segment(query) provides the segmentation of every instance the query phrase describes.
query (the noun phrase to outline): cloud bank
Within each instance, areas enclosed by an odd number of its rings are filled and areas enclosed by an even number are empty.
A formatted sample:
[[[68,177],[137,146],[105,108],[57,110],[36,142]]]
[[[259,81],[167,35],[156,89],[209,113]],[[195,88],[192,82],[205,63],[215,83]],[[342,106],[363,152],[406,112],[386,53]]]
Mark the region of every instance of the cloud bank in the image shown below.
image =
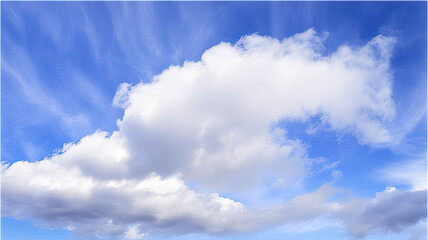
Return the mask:
[[[331,54],[323,53],[322,38],[312,28],[303,33],[281,40],[255,34],[243,37],[235,44],[221,43],[207,50],[198,62],[186,62],[181,66],[173,66],[154,77],[153,81],[132,86],[125,83],[120,86],[112,104],[124,109],[123,118],[117,122],[118,130],[111,133],[99,131],[85,137],[76,143],[65,144],[62,150],[37,162],[18,161],[12,164],[2,163],[2,214],[23,218],[31,218],[49,226],[60,227],[77,233],[102,237],[122,237],[128,239],[142,239],[151,231],[179,234],[199,232],[216,234],[257,230],[277,225],[329,215],[338,217],[350,226],[365,220],[369,212],[376,211],[379,205],[396,204],[401,195],[386,197],[387,193],[381,193],[365,204],[358,201],[353,204],[366,206],[359,213],[349,210],[350,203],[332,201],[331,197],[342,190],[328,184],[321,186],[317,191],[298,196],[290,200],[255,208],[219,195],[215,192],[242,191],[280,182],[285,189],[308,175],[313,160],[308,157],[307,147],[297,139],[288,139],[287,130],[278,125],[278,121],[304,121],[313,117],[320,117],[321,123],[331,130],[354,135],[360,143],[374,147],[391,145],[392,137],[387,124],[396,114],[392,97],[392,74],[388,64],[395,39],[379,35],[362,47],[354,48],[344,45]],[[381,230],[404,226],[426,217],[426,212],[416,211],[401,221],[381,221],[360,228],[348,227],[350,234],[361,236],[373,230]],[[427,206],[421,201],[423,190],[415,193],[399,193],[410,198],[409,203],[413,206]],[[203,187],[207,192],[197,192],[189,187],[188,181]]]
[[[427,214],[427,189],[418,191],[399,191],[394,188],[389,188],[382,192],[378,192],[374,198],[370,199],[360,199],[341,204],[336,210],[337,217],[343,220],[349,233],[359,238],[364,237],[370,233],[378,231],[398,233],[407,227],[417,223],[421,220],[426,218]]]

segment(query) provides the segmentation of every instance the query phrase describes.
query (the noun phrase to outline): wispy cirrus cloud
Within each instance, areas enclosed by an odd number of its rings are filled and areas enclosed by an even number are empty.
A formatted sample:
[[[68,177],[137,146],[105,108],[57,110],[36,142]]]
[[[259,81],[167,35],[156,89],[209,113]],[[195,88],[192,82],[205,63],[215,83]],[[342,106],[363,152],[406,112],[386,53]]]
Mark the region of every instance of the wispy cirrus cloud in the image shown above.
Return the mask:
[[[52,116],[59,120],[61,128],[72,136],[75,136],[75,131],[74,127],[78,125],[84,128],[90,124],[88,117],[80,113],[70,113],[65,106],[50,94],[43,86],[40,79],[41,77],[38,72],[31,57],[23,50],[10,41],[5,41],[8,47],[7,51],[2,52],[3,59],[2,64],[2,71],[8,75],[8,82],[11,84],[15,84],[23,98],[24,99],[35,106],[39,109],[39,119],[47,118],[45,116]]]
[[[375,172],[376,179],[386,182],[391,185],[404,185],[409,186],[411,190],[418,191],[423,190],[427,188],[427,160],[425,152],[421,157],[391,164]]]

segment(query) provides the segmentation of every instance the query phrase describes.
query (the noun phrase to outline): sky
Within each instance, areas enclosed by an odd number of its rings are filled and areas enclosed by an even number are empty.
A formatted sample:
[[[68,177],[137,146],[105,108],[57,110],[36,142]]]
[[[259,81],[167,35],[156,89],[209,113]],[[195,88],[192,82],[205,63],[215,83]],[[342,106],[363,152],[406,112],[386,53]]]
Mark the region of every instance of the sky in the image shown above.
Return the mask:
[[[93,239],[181,239],[411,239],[427,239],[427,2],[7,2],[1,1],[1,238],[6,240]]]

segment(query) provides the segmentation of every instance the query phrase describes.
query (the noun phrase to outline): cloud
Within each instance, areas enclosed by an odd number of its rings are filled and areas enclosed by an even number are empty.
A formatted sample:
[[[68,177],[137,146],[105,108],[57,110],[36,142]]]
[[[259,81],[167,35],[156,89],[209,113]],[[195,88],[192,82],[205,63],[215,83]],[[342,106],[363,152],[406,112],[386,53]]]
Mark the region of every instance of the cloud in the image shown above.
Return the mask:
[[[327,184],[314,192],[296,197],[289,201],[253,208],[214,192],[242,191],[280,182],[285,189],[309,175],[312,161],[308,156],[307,146],[298,139],[288,139],[285,129],[279,127],[277,123],[283,120],[304,121],[314,116],[321,116],[321,123],[331,130],[352,134],[362,143],[374,147],[387,145],[392,141],[387,125],[395,114],[391,88],[392,76],[388,66],[394,39],[379,35],[360,48],[342,46],[334,53],[327,55],[323,53],[322,40],[312,28],[305,32],[282,40],[256,35],[245,36],[235,44],[221,43],[207,50],[199,62],[186,62],[181,66],[172,66],[154,78],[152,82],[131,86],[125,83],[121,85],[113,101],[114,105],[124,109],[123,119],[118,120],[118,130],[111,133],[99,131],[85,137],[76,143],[65,144],[61,151],[38,162],[23,161],[2,165],[2,212],[17,218],[32,218],[47,224],[65,228],[79,234],[100,236],[143,237],[148,230],[161,229],[176,234],[193,232],[220,233],[252,231],[292,221],[304,221],[333,211],[336,205],[329,200],[340,190]],[[188,181],[200,186],[203,191],[198,192],[187,186]],[[327,166],[319,169],[331,169]]]
[[[423,190],[427,188],[427,160],[426,156],[414,159],[392,164],[386,167],[375,172],[376,178],[381,180],[386,181],[390,184],[406,185],[411,187],[411,189],[416,191]]]
[[[142,239],[143,238],[147,236],[147,234],[143,233],[139,233],[138,228],[138,226],[130,226],[128,230],[125,234],[125,239],[134,240]]]
[[[331,175],[334,179],[338,179],[342,177],[343,173],[342,171],[338,170],[332,170]]]
[[[129,239],[138,239],[148,235],[143,231],[152,231],[156,229],[173,229],[173,233],[203,232],[214,233],[250,231],[289,221],[308,219],[322,214],[328,207],[325,202],[338,190],[331,186],[327,185],[312,193],[296,197],[291,201],[259,209],[248,209],[240,203],[227,198],[221,197],[217,194],[204,194],[193,192],[178,176],[167,178],[162,178],[154,174],[143,180],[101,180],[83,176],[79,168],[71,168],[57,164],[48,160],[37,162],[17,162],[9,166],[3,166],[2,173],[2,197],[3,215],[12,216],[19,219],[28,218],[36,219],[46,226],[59,227],[84,235],[94,235],[100,237],[110,237],[123,235]]]
[[[46,121],[46,118],[53,117],[59,120],[59,127],[69,135],[74,137],[78,135],[79,130],[76,130],[75,126],[78,125],[83,129],[88,129],[91,124],[90,120],[86,114],[79,113],[75,113],[66,107],[64,103],[60,101],[49,93],[44,85],[39,72],[37,70],[34,60],[28,55],[26,51],[17,45],[10,39],[5,39],[4,44],[8,47],[3,51],[4,59],[2,62],[2,70],[5,74],[4,80],[13,84],[12,86],[17,88],[21,97],[37,109],[38,115],[32,120]]]
[[[175,226],[185,232],[202,231],[215,232],[224,230],[245,208],[242,204],[229,199],[220,197],[216,194],[198,194],[188,188],[183,181],[176,177],[163,179],[155,174],[143,180],[124,180],[120,181],[108,180],[100,180],[83,176],[78,168],[70,168],[45,160],[38,162],[17,162],[2,171],[3,214],[13,216],[17,218],[34,218],[48,225],[65,227],[81,234],[89,234],[103,236],[120,235],[126,231],[126,235],[137,235],[134,224],[139,222],[155,228]],[[128,229],[127,225],[131,226],[131,230]]]
[[[121,84],[120,84],[113,99],[112,105],[115,107],[120,108],[125,108],[127,107],[126,103],[128,102],[129,94],[131,86],[129,83],[123,83]]]
[[[382,192],[377,193],[375,198],[369,199],[360,199],[341,205],[336,211],[337,216],[343,220],[349,233],[359,238],[365,237],[367,234],[380,231],[385,232],[399,232],[406,228],[419,222],[427,217],[427,194],[426,190],[418,191],[399,191],[394,188],[390,188]]]
[[[120,96],[128,96],[123,118],[119,124],[121,134],[127,141],[133,175],[155,171],[163,175],[182,172],[187,179],[217,186],[224,186],[232,184],[251,184],[252,176],[262,173],[286,175],[291,179],[305,175],[305,149],[299,142],[290,140],[283,134],[275,135],[279,130],[275,124],[280,120],[304,120],[314,116],[322,115],[322,122],[333,130],[348,132],[355,135],[361,143],[377,146],[389,143],[392,139],[384,123],[394,117],[395,112],[391,92],[391,75],[388,65],[393,39],[381,36],[376,37],[365,46],[358,49],[342,46],[333,54],[326,56],[321,55],[322,42],[313,29],[281,41],[273,38],[253,35],[244,37],[234,45],[222,43],[206,51],[199,62],[186,62],[181,66],[173,66],[154,78],[153,82],[138,84],[125,93],[120,89]],[[244,179],[240,182],[231,179]]]
[[[113,29],[112,30],[117,43],[125,58],[127,65],[131,67],[140,78],[145,78],[153,76],[152,68],[155,64],[153,59],[162,59],[166,54],[162,54],[165,49],[162,47],[161,42],[162,26],[156,17],[156,7],[154,3],[141,4],[137,4],[130,2],[117,2],[107,4],[108,11],[110,15]]]

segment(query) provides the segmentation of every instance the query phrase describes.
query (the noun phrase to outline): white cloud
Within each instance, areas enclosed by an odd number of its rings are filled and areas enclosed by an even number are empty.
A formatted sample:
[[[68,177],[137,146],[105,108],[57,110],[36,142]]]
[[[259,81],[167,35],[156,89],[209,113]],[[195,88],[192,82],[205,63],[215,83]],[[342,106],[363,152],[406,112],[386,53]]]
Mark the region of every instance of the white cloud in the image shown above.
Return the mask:
[[[75,137],[81,133],[82,129],[88,129],[91,123],[86,114],[78,113],[73,114],[61,101],[59,101],[47,91],[43,86],[41,78],[32,59],[23,49],[16,45],[13,41],[5,40],[5,44],[7,44],[7,50],[3,51],[4,56],[2,63],[2,69],[9,79],[9,82],[13,83],[19,90],[18,95],[37,109],[38,114],[34,116],[33,121],[45,121],[49,120],[49,117],[53,117],[57,120],[59,120],[59,128],[60,128],[69,135]],[[81,129],[75,129],[76,124],[77,125],[81,126]]]
[[[339,190],[327,185],[322,187],[315,192],[297,197],[290,201],[259,209],[248,209],[240,203],[227,198],[221,197],[217,194],[202,194],[192,191],[178,176],[167,178],[162,178],[154,174],[143,180],[102,180],[83,176],[79,169],[60,165],[50,160],[44,160],[39,162],[17,162],[8,167],[3,165],[2,174],[2,210],[4,215],[11,216],[19,219],[28,218],[36,219],[44,225],[63,228],[78,234],[102,237],[109,237],[123,234],[128,239],[138,239],[148,235],[144,232],[159,229],[169,229],[175,234],[193,232],[218,233],[248,231],[260,229],[285,222],[305,220],[320,215],[330,207],[326,201]]]
[[[290,223],[283,226],[279,227],[279,231],[284,233],[293,234],[301,234],[319,231],[324,229],[341,227],[341,225],[337,220],[335,221],[329,218],[323,217],[319,218],[317,218],[306,221],[294,223]]]
[[[144,233],[140,233],[138,229],[138,226],[131,226],[127,228],[129,229],[128,230],[125,234],[125,239],[132,240],[136,240],[141,239],[147,236],[148,235]]]
[[[333,179],[338,179],[342,177],[343,173],[342,171],[338,170],[334,170],[331,172],[331,177],[332,175]]]
[[[78,233],[102,236],[116,235],[127,230],[128,225],[132,226],[136,223],[146,224],[142,228],[149,226],[153,228],[167,227],[181,224],[186,231],[201,231],[212,232],[223,231],[231,226],[232,220],[247,210],[242,204],[229,199],[220,197],[216,194],[198,194],[188,188],[183,181],[176,177],[163,179],[156,175],[152,175],[143,180],[101,180],[83,176],[79,169],[60,165],[49,160],[37,162],[17,162],[8,167],[3,167],[2,178],[2,205],[3,214],[13,216],[17,218],[34,218],[48,225],[61,225]],[[131,236],[133,231],[131,227]]]
[[[377,179],[381,180],[386,181],[390,184],[394,184],[405,185],[409,186],[413,190],[423,190],[427,188],[427,159],[426,157],[427,156],[392,164],[386,167],[375,172]]]
[[[124,83],[120,84],[113,99],[113,103],[112,103],[114,107],[124,108],[128,107],[126,105],[126,102],[128,102],[129,94],[131,86],[129,83]]]
[[[303,121],[309,117],[322,115],[322,122],[333,130],[349,132],[357,136],[360,142],[375,146],[388,144],[392,139],[383,122],[393,117],[395,113],[391,92],[391,76],[388,66],[391,46],[395,40],[380,36],[376,37],[365,46],[358,49],[342,46],[332,55],[322,56],[317,49],[322,49],[321,40],[311,28],[306,32],[280,41],[276,39],[254,35],[244,37],[235,45],[222,43],[206,51],[199,62],[186,62],[181,66],[173,66],[154,78],[152,83],[135,85],[126,94],[121,87],[118,96],[128,96],[123,119],[119,123],[121,135],[127,140],[130,156],[130,162],[134,175],[154,171],[164,175],[182,172],[186,179],[220,187],[235,185],[253,184],[253,177],[265,173],[289,176],[290,181],[305,175],[305,148],[297,141],[291,141],[284,136],[280,138],[274,136],[275,123],[282,119]]]
[[[277,122],[281,120],[302,120],[321,115],[322,124],[334,131],[343,131],[355,135],[361,143],[376,146],[390,144],[391,136],[385,123],[394,117],[395,112],[391,92],[391,74],[389,68],[389,60],[394,39],[378,36],[361,48],[341,47],[329,56],[322,55],[322,39],[311,29],[281,41],[273,38],[254,35],[244,37],[235,44],[222,43],[206,51],[199,62],[186,62],[181,66],[172,66],[154,78],[151,83],[141,83],[134,86],[122,83],[112,103],[116,106],[124,108],[124,116],[118,123],[119,130],[110,134],[100,131],[82,138],[78,143],[67,144],[61,152],[34,163],[22,161],[2,166],[2,210],[8,215],[38,219],[51,225],[55,224],[78,233],[100,236],[144,237],[142,232],[152,229],[172,229],[175,234],[193,232],[219,233],[256,230],[291,221],[301,221],[317,217],[334,209],[336,205],[327,201],[339,190],[326,184],[315,192],[296,197],[290,201],[257,209],[248,208],[239,202],[214,194],[194,192],[185,183],[190,181],[205,187],[212,192],[234,189],[243,190],[264,184],[280,183],[285,188],[304,178],[310,171],[311,161],[308,156],[306,146],[301,141],[287,138],[285,130],[278,127]]]

